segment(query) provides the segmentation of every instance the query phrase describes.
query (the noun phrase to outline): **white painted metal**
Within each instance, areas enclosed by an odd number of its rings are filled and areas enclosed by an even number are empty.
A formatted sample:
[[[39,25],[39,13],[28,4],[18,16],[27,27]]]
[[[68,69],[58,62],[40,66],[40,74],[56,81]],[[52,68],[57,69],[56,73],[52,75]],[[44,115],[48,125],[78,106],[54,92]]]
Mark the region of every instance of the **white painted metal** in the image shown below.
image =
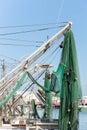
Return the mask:
[[[45,50],[46,52],[48,48],[58,39],[64,34],[64,31],[65,33],[68,28],[69,30],[72,24],[70,21],[66,26],[52,37],[39,48],[33,53],[24,60],[15,68],[1,79],[0,81],[1,85],[2,83],[7,81],[8,79],[12,77],[16,74],[18,74],[16,73],[25,67],[23,66],[30,65],[34,62],[44,53],[45,53]]]
[[[6,92],[7,88],[9,88],[12,84],[14,88],[15,84],[20,78],[24,72],[23,70],[21,71],[20,71],[15,75],[2,84],[2,86],[0,88],[0,100],[2,98],[3,100],[4,92],[5,90]],[[37,66],[35,66],[31,68],[30,67],[29,72],[32,74],[38,71],[39,67],[38,69]],[[11,91],[10,89],[9,92]],[[28,71],[28,70],[27,69],[27,71]],[[2,95],[3,95],[3,96],[2,97]]]

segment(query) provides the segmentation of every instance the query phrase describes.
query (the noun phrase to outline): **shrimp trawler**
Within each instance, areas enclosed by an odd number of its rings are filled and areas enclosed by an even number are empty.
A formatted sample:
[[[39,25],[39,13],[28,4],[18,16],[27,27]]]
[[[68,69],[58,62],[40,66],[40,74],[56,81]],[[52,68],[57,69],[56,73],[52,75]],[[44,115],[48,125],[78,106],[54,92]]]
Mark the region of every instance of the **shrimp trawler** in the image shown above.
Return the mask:
[[[26,121],[25,126],[26,126],[25,130],[36,129],[46,129],[50,130],[54,129],[63,130],[78,130],[78,126],[79,118],[78,119],[79,111],[78,106],[81,99],[81,88],[79,74],[78,67],[76,50],[74,37],[72,32],[70,28],[71,28],[72,23],[68,23],[61,31],[56,34],[46,42],[37,50],[32,54],[29,56],[17,66],[9,73],[3,77],[0,81],[0,93],[1,97],[0,101],[1,117],[6,117],[4,116],[10,117],[10,120],[12,120],[17,116],[19,115],[25,117]],[[22,86],[28,80],[32,82],[29,86],[29,88],[34,84],[41,88],[43,91],[44,104],[45,104],[44,112],[42,117],[39,116],[35,100],[30,100],[32,101],[28,103],[27,104],[25,100],[21,100],[24,102],[19,102],[19,98],[23,99],[22,95],[25,93],[23,93],[17,97],[15,94]],[[64,35],[64,39],[60,46],[61,50],[62,49],[60,62],[56,70],[51,73],[49,71],[49,67],[53,67],[51,65],[47,64],[41,65],[37,65],[38,63],[35,66],[34,62],[38,62],[38,58],[48,51],[51,46],[52,46],[54,42]],[[60,95],[60,101],[59,116],[58,120],[52,119],[52,111],[53,107],[52,102],[52,93],[55,93],[57,97],[58,96]],[[45,73],[44,85],[38,82],[38,78],[40,78],[43,73]],[[41,74],[36,78],[34,78],[34,74],[37,73],[38,68],[42,70]],[[30,110],[27,112],[25,112],[29,114],[27,118],[24,113],[24,107],[25,107]],[[4,109],[5,111],[7,108],[8,112],[3,114],[2,114]],[[13,123],[12,126],[17,126],[17,124]],[[26,88],[25,92],[29,90],[27,89]],[[23,125],[19,123],[19,126]]]

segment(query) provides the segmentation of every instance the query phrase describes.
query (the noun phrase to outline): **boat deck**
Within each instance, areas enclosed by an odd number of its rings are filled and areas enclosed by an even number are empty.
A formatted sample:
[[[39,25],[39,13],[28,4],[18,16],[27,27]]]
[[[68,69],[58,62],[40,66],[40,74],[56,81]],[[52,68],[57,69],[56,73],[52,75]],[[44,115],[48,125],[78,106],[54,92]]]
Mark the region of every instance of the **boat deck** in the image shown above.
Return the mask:
[[[13,126],[9,124],[2,124],[4,125],[0,126],[0,130],[26,130],[26,124],[25,126],[23,125],[24,126],[20,125],[15,125]]]
[[[27,119],[26,124],[26,130],[40,130],[38,129],[42,130],[46,130],[44,129],[49,130],[53,130],[58,129],[58,120],[37,120]]]

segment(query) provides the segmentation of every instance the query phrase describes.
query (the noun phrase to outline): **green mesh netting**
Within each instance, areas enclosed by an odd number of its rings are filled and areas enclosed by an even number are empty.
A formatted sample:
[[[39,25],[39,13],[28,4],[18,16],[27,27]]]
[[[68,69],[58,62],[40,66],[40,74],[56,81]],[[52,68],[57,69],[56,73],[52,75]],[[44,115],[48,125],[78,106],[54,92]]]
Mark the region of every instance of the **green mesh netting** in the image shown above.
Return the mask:
[[[78,130],[78,107],[79,99],[81,99],[81,88],[79,74],[78,68],[77,57],[75,43],[73,34],[71,30],[70,30],[68,31],[67,31],[65,35],[64,41],[63,45],[64,44],[62,52],[61,60],[60,63],[64,64],[66,67],[65,72],[63,74],[62,81],[62,85],[58,87],[61,87],[60,97],[61,101],[59,113],[59,130]]]
[[[50,90],[56,93],[59,93],[61,89],[63,76],[65,71],[66,67],[64,64],[60,63],[58,68],[57,71],[53,71],[52,75],[51,76],[51,81]]]
[[[27,74],[29,78],[40,87],[44,90],[44,87],[39,84],[32,76],[29,72],[25,72],[19,80],[17,84],[14,88],[6,97],[4,97],[6,98],[1,101],[0,102],[0,108],[3,104],[4,106],[9,100],[16,92],[18,90],[19,90],[22,85],[23,82]],[[46,87],[45,90],[45,91],[49,91]]]
[[[28,76],[32,81],[32,82],[36,84],[40,87],[45,91],[46,103],[45,110],[43,118],[49,118],[50,119],[51,118],[52,108],[52,95],[50,91],[50,84],[49,73],[46,72],[45,75],[45,79],[44,86],[41,86],[32,76],[29,72],[25,72],[19,80],[17,84],[14,88],[10,93],[11,94],[8,94],[5,98],[5,99],[0,102],[0,108],[3,104],[4,106],[9,100],[16,92],[19,88],[20,90],[21,85],[22,87],[23,82],[26,77],[27,74]],[[34,113],[33,117],[34,115],[34,118],[40,118],[36,109],[36,106],[34,101],[31,102],[32,106],[32,108]],[[23,115],[23,105],[21,108],[21,115]]]
[[[25,106],[21,105],[21,111],[20,115],[23,116],[24,114],[24,107]]]
[[[46,118],[47,119],[51,119],[52,117],[52,92],[50,90],[49,92],[45,91],[45,101],[46,101],[45,105],[45,109],[43,117],[45,119]],[[49,72],[46,72],[45,75],[44,88],[47,88],[49,91],[50,87],[50,79]]]
[[[47,72],[45,73],[45,77],[44,86],[41,86],[32,76],[28,71],[27,73],[29,77],[33,82],[34,83],[38,85],[40,87],[45,91],[45,101],[46,99],[45,109],[44,113],[43,118],[51,119],[52,115],[52,94],[50,90],[50,78],[49,74],[50,76],[49,72]]]
[[[50,90],[50,89],[39,84],[33,77],[29,72],[27,72],[28,76],[32,81],[33,83],[37,84],[37,86],[41,87],[45,92],[49,92]]]
[[[4,106],[9,100],[16,92],[22,85],[23,82],[26,76],[26,73],[24,73],[20,80],[19,80],[17,84],[10,94],[8,94],[5,98],[5,99],[0,102],[0,108],[3,104]]]
[[[36,120],[37,117],[39,119],[40,118],[36,108],[35,100],[32,100],[31,102],[33,114],[33,116]]]

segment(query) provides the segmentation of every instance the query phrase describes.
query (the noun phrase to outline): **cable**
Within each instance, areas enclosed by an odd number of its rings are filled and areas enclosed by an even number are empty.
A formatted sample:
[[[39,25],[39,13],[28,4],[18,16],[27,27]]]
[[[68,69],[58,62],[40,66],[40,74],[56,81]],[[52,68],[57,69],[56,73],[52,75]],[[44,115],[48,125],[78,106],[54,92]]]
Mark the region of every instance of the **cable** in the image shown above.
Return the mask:
[[[0,54],[0,56],[2,56],[9,59],[20,63],[22,61],[17,60],[14,58],[13,58]],[[3,61],[3,60],[2,59],[2,61]]]
[[[46,31],[46,30],[58,28],[60,26],[53,26],[55,27],[44,28],[33,30],[24,31],[16,32],[8,33],[4,33],[0,34],[0,36],[13,35],[18,34],[22,34],[26,33],[33,32]]]
[[[14,25],[10,26],[0,26],[0,29],[4,29],[8,28],[6,29],[11,28],[20,28],[29,27],[36,26],[40,26],[53,25],[59,25],[63,23],[68,23],[68,21],[64,22],[60,22],[56,23],[50,23],[38,24],[32,24],[28,25],[30,24],[26,25],[16,25],[12,26]]]
[[[28,89],[27,87],[20,96],[15,100],[14,104],[11,105],[11,108],[18,100],[25,92],[29,90],[29,88],[35,83],[31,83],[29,87],[28,85]],[[37,80],[43,75],[45,71],[40,72],[42,73],[35,79]]]
[[[54,49],[53,45],[54,47],[55,45],[54,43],[45,54],[44,52],[44,56],[43,54],[44,58],[43,56],[40,62],[44,63],[44,62],[48,61],[47,62],[51,59],[47,57],[51,57],[52,53],[55,52]],[[55,43],[56,43],[56,42],[55,41]],[[51,52],[51,53],[50,54],[50,52]]]
[[[8,26],[3,26],[1,27],[0,25],[0,28],[4,28],[2,29],[7,28],[17,28],[26,27],[37,26],[41,26],[52,25],[56,25],[58,23],[47,23],[45,24],[36,24],[24,25],[20,25]]]
[[[58,17],[57,21],[59,22],[59,19],[64,5],[64,0],[62,0],[61,5],[59,10]]]
[[[51,58],[50,63],[53,61],[55,61],[53,60],[57,58],[58,59],[57,55],[59,55],[60,49],[60,48],[58,46],[54,51],[52,59]],[[58,48],[59,48],[59,50],[57,50]]]
[[[45,43],[42,41],[37,41],[39,40],[34,41],[32,40],[28,40],[18,39],[6,38],[0,38],[0,39],[7,40],[16,41],[25,42],[29,42],[27,43],[31,42],[32,44],[32,42],[37,43]]]
[[[64,22],[52,23],[48,23],[40,24],[36,24],[24,25],[18,25],[6,26],[0,26],[0,29],[5,29],[8,28],[6,29],[13,28],[20,28],[29,27],[36,26],[40,26],[53,25],[59,25],[60,27],[60,24],[64,23],[68,23],[68,21],[62,21]]]
[[[8,46],[19,46],[28,47],[26,46],[33,47],[41,47],[39,45],[35,45],[37,46],[33,45],[23,44],[16,44],[4,43],[0,43],[0,47],[1,45]]]
[[[0,58],[0,62],[3,62],[2,58],[1,60]]]

